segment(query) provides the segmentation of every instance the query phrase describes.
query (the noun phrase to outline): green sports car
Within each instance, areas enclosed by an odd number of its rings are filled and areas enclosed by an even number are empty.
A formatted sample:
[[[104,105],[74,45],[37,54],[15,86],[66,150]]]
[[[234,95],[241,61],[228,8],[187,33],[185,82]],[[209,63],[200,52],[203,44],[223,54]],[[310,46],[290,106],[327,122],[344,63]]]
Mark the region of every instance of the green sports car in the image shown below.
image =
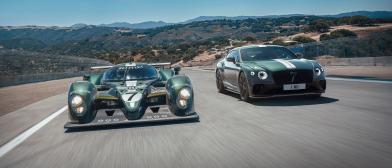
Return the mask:
[[[199,117],[194,108],[194,97],[192,85],[189,77],[182,75],[178,75],[180,68],[178,67],[172,69],[168,68],[165,69],[165,65],[170,65],[170,63],[147,64],[143,63],[125,63],[114,66],[92,67],[92,69],[105,69],[104,72],[85,75],[82,81],[77,81],[71,84],[68,93],[68,101],[69,117],[70,121],[65,124],[64,128],[86,127],[100,125],[111,125],[131,123],[143,123],[167,121],[190,120],[198,121]]]
[[[216,74],[216,84],[219,92],[229,91],[240,94],[241,99],[248,102],[254,98],[262,98],[279,96],[298,95],[312,95],[315,97],[319,97],[325,92],[326,88],[325,72],[321,65],[315,61],[301,58],[301,56],[295,54],[288,49],[281,46],[271,45],[251,45],[232,49],[225,58],[217,63]]]

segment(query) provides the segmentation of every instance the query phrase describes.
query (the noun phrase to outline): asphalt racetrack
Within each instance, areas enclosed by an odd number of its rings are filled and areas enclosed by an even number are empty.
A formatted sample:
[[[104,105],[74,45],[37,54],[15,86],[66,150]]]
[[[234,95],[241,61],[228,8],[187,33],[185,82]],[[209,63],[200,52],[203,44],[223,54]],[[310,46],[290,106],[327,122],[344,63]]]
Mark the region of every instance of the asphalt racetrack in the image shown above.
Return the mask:
[[[144,167],[175,168],[195,167],[199,168],[210,167],[296,167],[300,168],[337,167],[392,167],[392,84],[334,80],[327,80],[327,92],[320,99],[311,99],[304,97],[274,98],[248,103],[239,100],[239,97],[233,94],[221,94],[216,91],[214,72],[190,70],[182,71],[191,77],[194,86],[195,98],[195,107],[200,116],[200,122],[192,123],[175,123],[148,125],[113,127],[102,129],[86,129],[74,131],[66,131],[63,127],[68,118],[67,112],[63,112],[45,125],[21,143],[0,158],[0,167],[38,167],[42,168],[75,167],[129,167],[140,168]],[[64,102],[51,103],[46,106],[56,106],[54,112],[66,105],[66,94],[62,94]]]

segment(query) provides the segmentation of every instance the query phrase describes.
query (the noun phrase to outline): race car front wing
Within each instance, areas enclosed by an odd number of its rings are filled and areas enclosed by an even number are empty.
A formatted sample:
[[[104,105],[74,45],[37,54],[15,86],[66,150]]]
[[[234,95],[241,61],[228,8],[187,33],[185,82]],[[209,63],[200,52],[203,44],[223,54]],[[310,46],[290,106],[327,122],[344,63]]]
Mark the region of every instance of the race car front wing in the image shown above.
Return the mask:
[[[199,116],[195,111],[193,114],[186,116],[177,116],[172,113],[169,109],[167,105],[161,105],[157,106],[148,107],[141,119],[135,120],[128,120],[125,116],[121,109],[99,109],[94,120],[88,123],[83,124],[68,122],[63,127],[68,129],[75,128],[83,128],[100,126],[117,125],[124,125],[128,124],[132,125],[141,124],[145,124],[162,123],[166,122],[187,121],[199,121]],[[159,111],[154,110],[159,108]]]

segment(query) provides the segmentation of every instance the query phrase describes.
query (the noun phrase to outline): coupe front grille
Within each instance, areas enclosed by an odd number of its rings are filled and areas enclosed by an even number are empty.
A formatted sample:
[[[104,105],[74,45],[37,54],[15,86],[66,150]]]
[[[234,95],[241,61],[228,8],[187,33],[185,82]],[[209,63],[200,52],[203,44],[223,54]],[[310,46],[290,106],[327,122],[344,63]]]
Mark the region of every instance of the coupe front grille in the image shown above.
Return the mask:
[[[272,75],[274,80],[276,84],[281,85],[285,84],[298,83],[309,83],[313,81],[313,71],[311,70],[284,70],[286,71],[282,71],[274,72]]]

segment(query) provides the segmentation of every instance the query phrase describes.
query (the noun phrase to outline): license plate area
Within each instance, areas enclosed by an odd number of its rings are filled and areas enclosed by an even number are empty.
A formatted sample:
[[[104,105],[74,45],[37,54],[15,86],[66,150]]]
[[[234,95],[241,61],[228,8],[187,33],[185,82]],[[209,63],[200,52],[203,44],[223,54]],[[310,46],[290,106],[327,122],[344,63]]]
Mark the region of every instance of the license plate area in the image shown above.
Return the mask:
[[[306,85],[305,83],[302,83],[298,84],[284,84],[283,86],[283,90],[302,90],[306,89]]]

